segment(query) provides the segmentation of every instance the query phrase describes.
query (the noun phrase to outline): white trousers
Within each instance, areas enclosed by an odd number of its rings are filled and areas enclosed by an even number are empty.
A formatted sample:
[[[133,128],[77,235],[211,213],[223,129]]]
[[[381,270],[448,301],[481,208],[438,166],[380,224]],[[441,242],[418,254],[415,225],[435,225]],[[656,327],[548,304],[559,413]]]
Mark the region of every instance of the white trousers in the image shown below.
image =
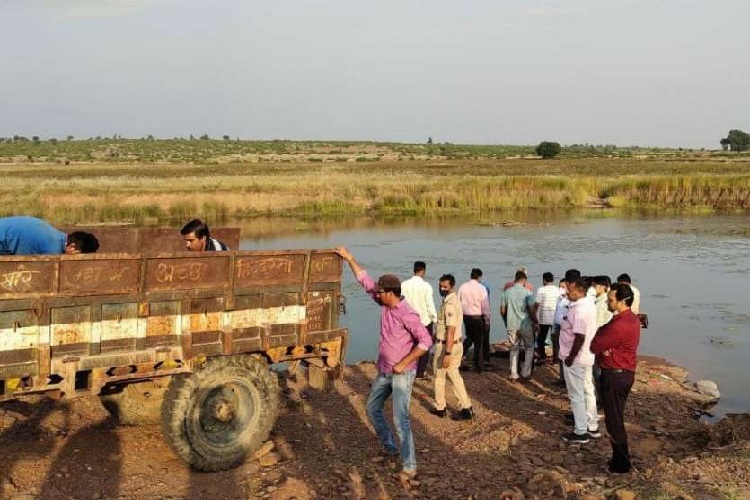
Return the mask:
[[[585,366],[575,363],[568,368],[563,362],[566,385],[575,421],[575,427],[574,432],[579,435],[585,434],[589,430],[594,431],[598,430],[598,420],[595,391],[592,379],[592,366]]]

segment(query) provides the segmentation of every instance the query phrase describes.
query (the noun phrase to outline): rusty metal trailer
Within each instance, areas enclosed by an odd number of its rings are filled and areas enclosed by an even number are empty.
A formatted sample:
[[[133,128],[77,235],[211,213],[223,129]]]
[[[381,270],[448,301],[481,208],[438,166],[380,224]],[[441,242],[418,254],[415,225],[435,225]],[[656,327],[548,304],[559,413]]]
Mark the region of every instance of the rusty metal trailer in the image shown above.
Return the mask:
[[[262,444],[274,423],[278,408],[278,381],[269,364],[290,361],[308,364],[311,385],[322,387],[340,372],[347,346],[348,331],[338,327],[342,261],[332,250],[270,251],[106,253],[65,256],[16,256],[0,258],[0,402],[43,391],[67,398],[100,394],[106,407],[127,424],[161,420],[165,438],[177,455],[197,469],[210,471],[227,469],[238,464]]]

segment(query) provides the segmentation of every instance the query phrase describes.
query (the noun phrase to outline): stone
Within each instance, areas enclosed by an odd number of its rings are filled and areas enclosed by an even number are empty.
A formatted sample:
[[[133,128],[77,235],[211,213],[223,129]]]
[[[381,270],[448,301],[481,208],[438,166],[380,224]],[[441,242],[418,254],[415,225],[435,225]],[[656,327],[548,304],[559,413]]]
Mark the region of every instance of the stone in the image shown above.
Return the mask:
[[[271,452],[275,447],[274,441],[268,440],[254,453],[253,457],[257,459],[266,454]]]
[[[632,491],[625,489],[619,489],[621,490],[617,490],[614,494],[614,499],[617,500],[636,500],[636,494]]]
[[[280,455],[273,452],[269,452],[257,458],[261,466],[266,467],[270,467],[275,465],[279,463],[281,459]]]
[[[718,386],[715,382],[707,380],[702,380],[694,383],[696,391],[700,393],[711,397],[716,399],[720,399],[720,394]]]

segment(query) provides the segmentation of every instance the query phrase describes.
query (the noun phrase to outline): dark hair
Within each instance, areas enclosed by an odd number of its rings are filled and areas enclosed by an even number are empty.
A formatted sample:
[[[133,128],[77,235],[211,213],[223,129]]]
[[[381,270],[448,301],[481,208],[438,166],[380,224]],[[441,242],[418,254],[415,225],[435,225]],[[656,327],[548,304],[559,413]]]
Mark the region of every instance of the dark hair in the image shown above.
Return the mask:
[[[572,287],[580,290],[585,291],[589,288],[590,284],[590,283],[586,278],[582,277],[579,278],[568,282],[568,288]]]
[[[67,245],[72,245],[81,253],[95,253],[99,248],[99,243],[97,238],[91,233],[80,231],[76,231],[67,235]]]
[[[631,307],[634,299],[632,288],[628,284],[619,282],[612,284],[610,291],[615,291],[615,297],[618,301],[622,301],[629,307]]]
[[[629,284],[632,282],[630,277],[627,273],[623,273],[618,276],[617,281],[622,283]]]
[[[570,283],[577,280],[581,277],[581,272],[576,269],[570,269],[566,271],[565,276],[566,281]]]
[[[518,282],[527,278],[526,274],[522,271],[517,271],[515,274],[515,282]]]
[[[447,281],[450,283],[451,287],[455,286],[455,277],[451,274],[445,274],[440,277],[439,282]]]
[[[552,273],[550,272],[546,272],[544,273],[543,274],[543,282],[546,283],[550,283],[554,282],[554,277]]]
[[[473,279],[477,279],[482,277],[483,273],[482,273],[481,269],[477,268],[472,268],[470,275],[470,278]]]
[[[593,276],[592,281],[594,285],[602,285],[608,288],[612,285],[611,280],[609,276],[603,275]]]
[[[399,288],[383,288],[383,291],[386,292],[392,292],[395,296],[400,297],[402,296],[401,287],[397,287]]]
[[[422,261],[415,261],[413,265],[413,272],[415,273],[426,270],[426,263]]]
[[[210,238],[209,230],[208,226],[200,219],[193,219],[184,225],[180,232],[183,235],[187,235],[193,232],[198,239],[206,238]]]

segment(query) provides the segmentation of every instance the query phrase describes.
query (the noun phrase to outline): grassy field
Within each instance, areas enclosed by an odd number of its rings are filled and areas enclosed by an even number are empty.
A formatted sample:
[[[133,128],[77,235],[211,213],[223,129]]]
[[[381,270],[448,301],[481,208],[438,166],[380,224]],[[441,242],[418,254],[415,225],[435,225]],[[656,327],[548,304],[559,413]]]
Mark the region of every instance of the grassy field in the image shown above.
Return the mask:
[[[422,215],[494,212],[517,209],[582,208],[590,206],[609,206],[627,209],[669,209],[701,211],[750,209],[750,156],[694,151],[579,146],[565,149],[559,159],[545,160],[530,156],[532,147],[355,143],[271,142],[189,140],[74,140],[57,142],[0,142],[0,182],[1,215],[31,214],[60,223],[82,223],[128,221],[140,224],[179,220],[199,216],[218,221],[234,218],[266,216],[309,217],[363,215]]]

